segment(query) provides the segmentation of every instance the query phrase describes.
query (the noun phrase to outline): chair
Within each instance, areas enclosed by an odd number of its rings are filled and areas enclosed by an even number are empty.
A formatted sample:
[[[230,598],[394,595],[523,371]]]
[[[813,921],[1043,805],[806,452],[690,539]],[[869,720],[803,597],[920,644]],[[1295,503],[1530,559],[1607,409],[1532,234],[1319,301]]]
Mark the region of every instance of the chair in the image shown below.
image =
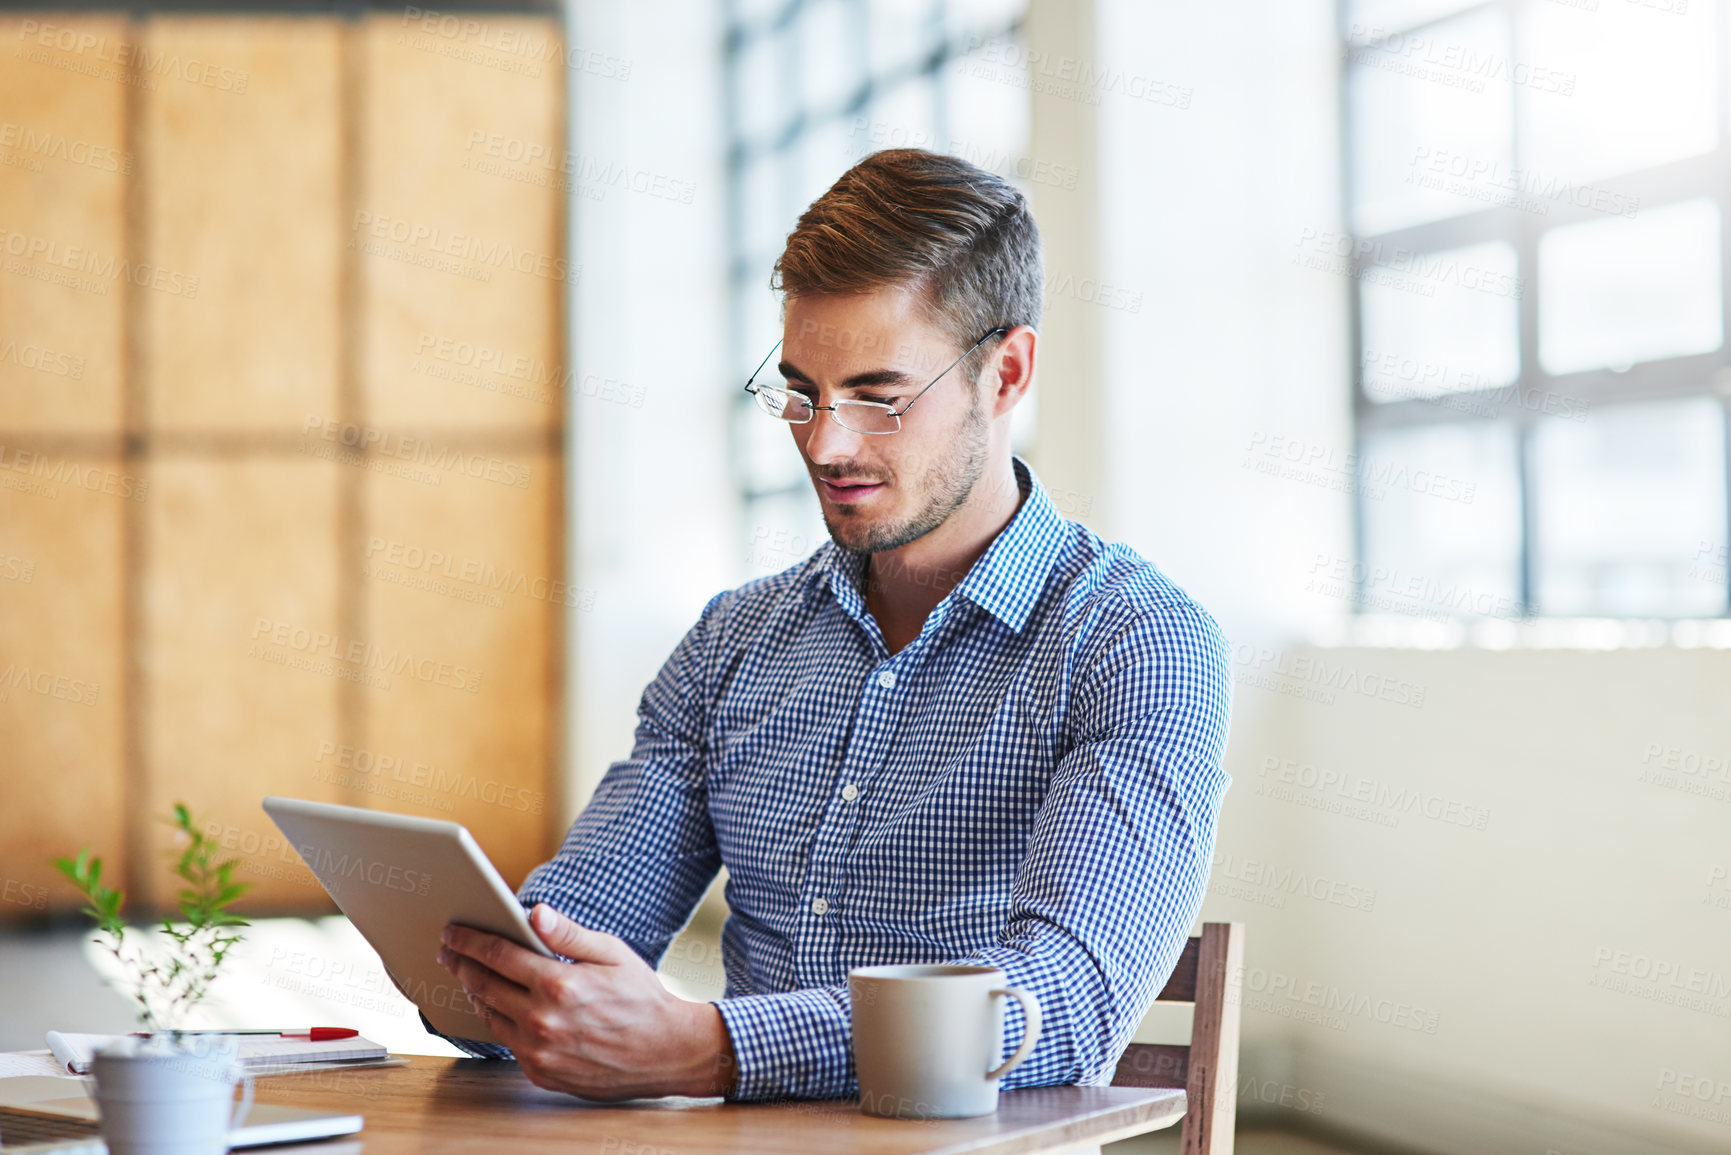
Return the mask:
[[[1232,1155],[1234,1144],[1242,977],[1245,928],[1243,923],[1203,923],[1202,934],[1189,940],[1169,980],[1155,1001],[1196,1004],[1190,1045],[1130,1044],[1119,1060],[1112,1083],[1121,1086],[1183,1088],[1187,1094],[1187,1110],[1182,1122],[1182,1155]]]

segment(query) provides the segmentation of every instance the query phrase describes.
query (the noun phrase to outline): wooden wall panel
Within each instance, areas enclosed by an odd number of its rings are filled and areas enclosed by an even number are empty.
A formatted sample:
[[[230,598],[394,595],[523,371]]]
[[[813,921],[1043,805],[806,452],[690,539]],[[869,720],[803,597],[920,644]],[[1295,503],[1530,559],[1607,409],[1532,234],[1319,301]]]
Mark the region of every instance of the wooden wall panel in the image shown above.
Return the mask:
[[[338,802],[342,791],[312,775],[311,754],[339,735],[339,697],[350,668],[337,657],[348,641],[340,630],[334,526],[344,466],[312,459],[266,457],[219,460],[184,458],[156,462],[149,510],[143,615],[146,797],[152,816],[184,798],[242,862],[241,877],[257,886],[245,908],[319,906],[324,895],[291,850],[269,841],[277,833],[259,803],[269,793]],[[150,893],[160,898],[166,875],[153,875]],[[152,825],[159,847],[168,847],[168,830]]]
[[[336,417],[339,363],[340,245],[340,23],[332,20],[243,17],[165,17],[151,20],[144,38],[151,52],[218,70],[214,84],[164,77],[147,96],[141,134],[149,258],[171,276],[162,290],[146,293],[147,349],[144,384],[149,419],[154,429],[299,430],[309,416]]]
[[[125,171],[132,161],[123,136],[125,86],[106,73],[93,76],[72,68],[94,62],[94,52],[65,51],[54,45],[86,38],[111,47],[123,38],[124,22],[110,17],[4,15],[0,17],[0,208],[0,430],[113,433],[119,430],[125,247],[122,217]]]
[[[121,521],[134,482],[117,459],[52,452],[39,455],[8,444],[0,461],[0,793],[0,919],[38,914],[47,908],[77,910],[81,901],[48,865],[52,856],[73,854],[85,844],[104,857],[108,879],[125,881],[125,793],[122,774]]]
[[[392,675],[388,689],[365,686],[367,744],[375,758],[374,782],[391,789],[371,796],[376,807],[460,821],[467,825],[513,885],[548,855],[544,837],[555,802],[551,794],[554,693],[550,672],[563,613],[581,608],[581,594],[558,582],[558,549],[546,528],[563,481],[551,455],[474,451],[464,461],[494,474],[497,481],[441,471],[438,486],[385,474],[368,478],[369,540],[365,576],[371,638],[382,650],[430,664],[415,672]]]
[[[207,819],[255,887],[245,911],[326,909],[323,892],[280,844],[257,802],[269,792],[449,816],[467,822],[514,880],[550,852],[562,605],[562,481],[564,250],[561,145],[565,77],[552,20],[498,18],[495,23],[553,51],[529,68],[500,69],[453,58],[391,16],[362,20],[172,16],[136,22],[60,17],[44,48],[0,57],[0,226],[125,262],[108,287],[55,285],[0,267],[0,663],[95,684],[93,707],[0,685],[0,749],[11,797],[0,809],[0,900],[11,877],[25,914],[47,869],[39,860],[89,841],[114,861],[149,867],[129,884],[139,912],[171,901],[162,812],[182,799]],[[456,579],[480,596],[376,574],[383,565],[415,578],[374,542],[419,544],[481,567]],[[116,164],[11,161],[7,133],[35,143],[45,131],[115,150]],[[75,382],[7,362],[4,341],[14,327],[82,359]],[[63,481],[53,497],[8,472],[19,448],[41,456]],[[373,752],[403,762],[401,788],[419,793],[387,797],[372,787]],[[433,677],[379,666],[381,655],[409,653],[435,662]],[[436,665],[479,672],[477,692],[445,686]],[[141,44],[140,69],[83,67]],[[93,489],[63,483],[102,470]],[[0,37],[14,37],[24,18],[6,19]]]
[[[370,557],[404,577],[437,579],[432,590],[373,578],[364,586],[369,626],[381,640],[480,671],[482,685],[474,695],[402,678],[388,692],[367,687],[365,733],[375,751],[443,771],[447,787],[417,799],[376,797],[373,804],[455,818],[469,825],[512,882],[547,855],[557,708],[557,643],[565,610],[560,551],[561,486],[558,435],[566,403],[561,334],[566,285],[578,273],[564,259],[563,72],[556,21],[488,15],[489,41],[525,47],[516,54],[487,49],[454,57],[439,35],[382,15],[367,26],[358,210],[350,220],[365,318],[360,384],[369,423],[390,444],[416,438],[430,460],[459,455],[483,476],[445,470],[438,486],[386,474],[371,478],[364,504]],[[453,558],[456,576],[389,562],[391,544],[415,551],[422,567],[434,551]],[[487,576],[465,580],[464,565]]]
[[[529,46],[524,54],[477,48],[470,58],[440,54],[452,43],[396,16],[377,16],[367,27],[359,205],[348,227],[360,253],[367,314],[363,378],[369,417],[384,426],[450,424],[475,431],[559,428],[562,406],[561,340],[563,288],[577,271],[566,266],[562,226],[564,195],[563,97],[565,70],[557,56],[559,25],[553,20],[486,15],[491,42]],[[554,44],[555,60],[543,61],[532,46]]]
[[[96,43],[116,44],[124,23],[111,17],[5,15],[0,23],[0,259],[0,790],[0,921],[78,907],[79,901],[48,863],[87,844],[106,859],[109,879],[125,882],[122,526],[138,482],[115,454],[121,418],[124,276],[125,87],[111,74],[77,71]]]

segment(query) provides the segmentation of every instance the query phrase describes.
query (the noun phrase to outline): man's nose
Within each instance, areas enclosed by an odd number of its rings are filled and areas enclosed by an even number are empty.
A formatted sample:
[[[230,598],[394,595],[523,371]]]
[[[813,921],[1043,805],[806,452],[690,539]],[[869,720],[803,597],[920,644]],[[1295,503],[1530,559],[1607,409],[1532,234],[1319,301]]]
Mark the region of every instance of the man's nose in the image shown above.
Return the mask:
[[[817,465],[825,465],[850,459],[858,455],[864,436],[845,428],[836,421],[832,412],[821,411],[813,414],[813,420],[802,428],[808,431],[804,443],[804,454],[810,462]]]

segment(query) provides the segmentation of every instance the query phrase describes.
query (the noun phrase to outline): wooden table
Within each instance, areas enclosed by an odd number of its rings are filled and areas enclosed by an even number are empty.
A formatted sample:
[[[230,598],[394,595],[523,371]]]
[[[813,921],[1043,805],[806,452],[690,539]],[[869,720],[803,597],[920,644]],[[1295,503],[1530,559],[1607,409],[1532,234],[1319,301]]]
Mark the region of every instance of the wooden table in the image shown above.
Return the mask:
[[[1186,1099],[1182,1090],[1123,1087],[1051,1087],[1004,1092],[996,1115],[960,1120],[889,1120],[862,1115],[853,1099],[739,1105],[716,1099],[665,1099],[601,1105],[534,1087],[512,1062],[413,1056],[409,1066],[260,1077],[255,1087],[258,1101],[363,1114],[367,1125],[359,1135],[330,1142],[271,1149],[330,1155],[364,1150],[369,1155],[403,1153],[506,1153],[546,1151],[622,1155],[1015,1155],[1111,1142],[1173,1124],[1184,1114]]]

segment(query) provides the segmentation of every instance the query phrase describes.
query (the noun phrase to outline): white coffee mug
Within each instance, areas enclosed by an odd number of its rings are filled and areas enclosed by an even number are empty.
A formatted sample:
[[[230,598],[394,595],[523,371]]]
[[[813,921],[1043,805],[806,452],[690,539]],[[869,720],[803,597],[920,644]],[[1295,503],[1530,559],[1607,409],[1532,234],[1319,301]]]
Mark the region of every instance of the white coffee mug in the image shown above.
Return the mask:
[[[1041,1017],[1038,999],[1027,991],[1008,987],[1005,972],[993,967],[957,964],[925,964],[856,968],[849,972],[855,1062],[863,1113],[900,1118],[959,1118],[988,1114],[996,1110],[1000,1078],[1026,1059],[1039,1039]],[[1009,1059],[1001,1062],[1005,997],[1019,1001],[1026,1023],[1020,1043]]]
[[[94,1057],[92,1066],[101,1133],[111,1155],[222,1155],[229,1150],[229,1132],[242,1124],[253,1100],[253,1082],[237,1059],[238,1042],[231,1036],[194,1036],[178,1041],[161,1036],[148,1039],[127,1038],[105,1048]],[[232,1101],[237,1080],[243,1084],[243,1095],[238,1105]]]

